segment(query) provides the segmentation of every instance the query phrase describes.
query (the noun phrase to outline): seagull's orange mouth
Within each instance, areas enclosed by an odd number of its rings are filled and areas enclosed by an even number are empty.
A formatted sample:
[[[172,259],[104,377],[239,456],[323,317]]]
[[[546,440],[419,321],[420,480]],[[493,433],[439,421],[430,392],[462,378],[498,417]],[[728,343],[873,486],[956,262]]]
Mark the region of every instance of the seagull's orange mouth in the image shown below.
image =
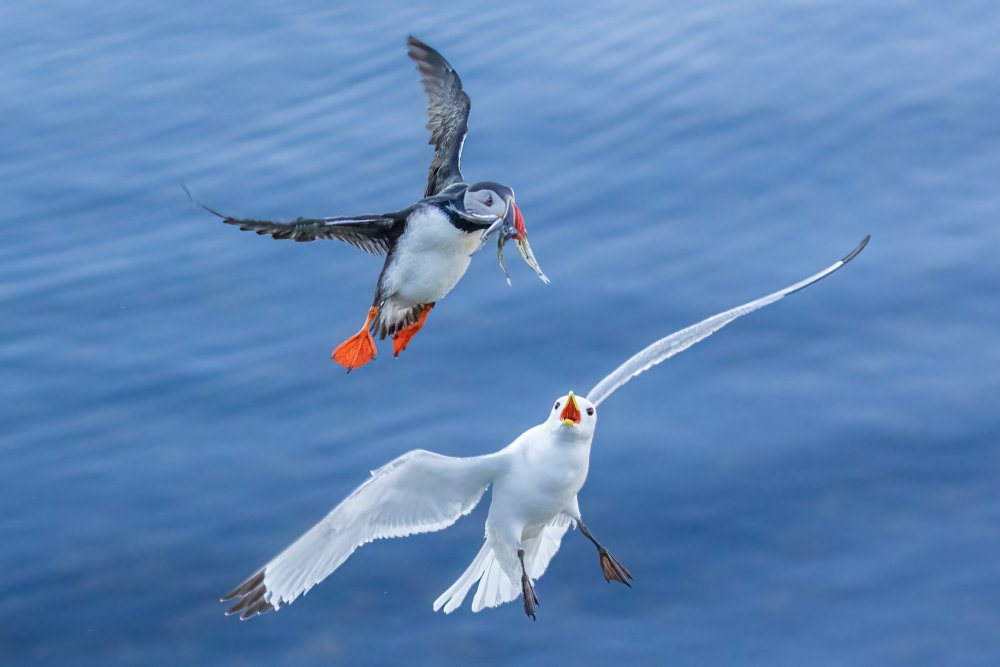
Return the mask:
[[[581,415],[572,390],[568,396],[566,404],[560,416],[563,425],[568,426],[573,426],[580,423],[581,419]]]

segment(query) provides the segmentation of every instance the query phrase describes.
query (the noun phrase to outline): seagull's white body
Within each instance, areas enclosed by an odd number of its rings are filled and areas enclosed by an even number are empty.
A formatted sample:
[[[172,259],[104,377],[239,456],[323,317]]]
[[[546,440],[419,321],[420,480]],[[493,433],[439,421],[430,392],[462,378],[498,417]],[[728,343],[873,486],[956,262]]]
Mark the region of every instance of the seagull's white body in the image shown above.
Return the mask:
[[[460,606],[473,584],[480,582],[472,604],[473,611],[509,602],[521,594],[521,568],[517,552],[523,548],[527,574],[533,580],[540,578],[558,549],[562,538],[569,526],[580,518],[577,495],[586,480],[596,415],[577,425],[567,426],[559,421],[558,410],[554,410],[547,421],[526,431],[507,447],[487,459],[492,467],[492,497],[486,524],[486,540],[479,553],[461,577],[434,602],[434,609],[449,613]],[[582,407],[590,407],[589,402],[577,399]]]
[[[411,451],[372,473],[372,477],[336,507],[327,516],[224,599],[239,598],[228,613],[238,613],[244,619],[291,602],[335,571],[356,549],[372,540],[442,530],[472,510],[492,485],[492,494],[483,547],[459,579],[433,603],[434,609],[448,613],[460,606],[473,586],[480,583],[472,603],[473,612],[499,605],[523,595],[527,614],[534,617],[532,581],[542,576],[569,526],[576,524],[598,549],[605,578],[627,584],[631,576],[593,537],[582,522],[577,497],[587,478],[598,405],[635,376],[709,336],[737,318],[775,302],[830,275],[856,256],[868,241],[867,237],[856,249],[830,267],[784,289],[712,317],[660,339],[633,356],[592,388],[585,399],[570,395],[559,398],[545,422],[526,431],[500,452],[471,458],[456,458],[421,450]]]
[[[421,450],[410,451],[374,472],[368,480],[321,521],[237,589],[246,605],[234,611],[257,613],[292,602],[335,571],[356,548],[372,540],[442,530],[475,507],[488,487],[492,485],[492,497],[486,525],[486,540],[476,558],[454,585],[435,601],[434,608],[449,613],[461,605],[472,586],[480,582],[472,607],[474,611],[511,601],[521,594],[518,550],[524,549],[525,566],[531,579],[539,579],[559,547],[561,539],[572,522],[580,519],[576,496],[586,479],[596,416],[585,414],[591,403],[575,397],[581,410],[580,423],[566,425],[556,407],[545,422],[528,430],[499,452],[479,457],[455,458]]]

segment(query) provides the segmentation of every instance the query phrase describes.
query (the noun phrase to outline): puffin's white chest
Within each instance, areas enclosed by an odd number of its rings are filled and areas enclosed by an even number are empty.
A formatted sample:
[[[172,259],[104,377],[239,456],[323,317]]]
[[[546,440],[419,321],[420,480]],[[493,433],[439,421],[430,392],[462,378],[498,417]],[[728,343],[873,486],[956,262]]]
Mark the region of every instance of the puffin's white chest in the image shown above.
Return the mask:
[[[481,246],[480,235],[476,233],[465,233],[453,226],[444,213],[432,206],[426,206],[412,213],[394,251],[394,261],[387,269],[383,284],[385,295],[394,297],[398,301],[412,305],[437,301],[450,292],[464,274],[471,261],[471,255]]]

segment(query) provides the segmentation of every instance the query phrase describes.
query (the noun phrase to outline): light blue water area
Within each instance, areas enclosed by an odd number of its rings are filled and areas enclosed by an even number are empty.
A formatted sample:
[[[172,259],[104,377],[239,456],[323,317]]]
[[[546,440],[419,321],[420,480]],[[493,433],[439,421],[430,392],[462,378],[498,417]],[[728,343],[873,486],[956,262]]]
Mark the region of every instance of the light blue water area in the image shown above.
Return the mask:
[[[1000,11],[993,2],[472,3],[417,4],[304,2],[89,3],[62,1],[0,5],[0,557],[0,664],[9,665],[519,664],[995,665],[1000,654],[1000,337],[1000,86]],[[842,256],[868,232],[874,240],[852,266],[811,289],[745,319],[629,385],[604,405],[581,503],[590,526],[635,576],[634,591],[603,582],[591,545],[572,532],[539,585],[539,621],[527,622],[518,603],[477,614],[434,615],[430,604],[463,570],[480,546],[484,507],[446,532],[367,546],[318,588],[286,610],[244,623],[226,617],[216,599],[308,528],[376,467],[413,447],[466,456],[498,449],[545,416],[556,395],[585,390],[629,355],[661,335],[800,279]],[[241,233],[189,205],[182,182],[215,207],[240,216],[284,218],[398,210],[421,195],[428,161],[422,92],[403,43],[410,32],[442,50],[458,69],[474,102],[464,164],[467,177],[515,186],[537,256],[553,283],[544,287],[511,252],[512,288],[487,249],[398,361],[389,352],[349,377],[327,358],[362,322],[381,261],[333,241],[294,245]]]

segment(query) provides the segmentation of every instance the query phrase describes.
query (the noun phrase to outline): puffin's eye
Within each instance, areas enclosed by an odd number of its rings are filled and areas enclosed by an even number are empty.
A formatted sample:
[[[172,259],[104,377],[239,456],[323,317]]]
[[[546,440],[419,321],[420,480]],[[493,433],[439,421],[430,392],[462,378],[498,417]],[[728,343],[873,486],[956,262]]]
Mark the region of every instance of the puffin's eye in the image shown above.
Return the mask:
[[[556,401],[558,402],[555,403],[554,410],[558,410],[558,409],[560,406],[560,402]]]
[[[587,414],[591,416],[593,415],[595,411],[593,407],[591,407],[586,409]]]
[[[492,207],[493,203],[493,199],[492,196],[488,196],[484,203],[488,207]]]

